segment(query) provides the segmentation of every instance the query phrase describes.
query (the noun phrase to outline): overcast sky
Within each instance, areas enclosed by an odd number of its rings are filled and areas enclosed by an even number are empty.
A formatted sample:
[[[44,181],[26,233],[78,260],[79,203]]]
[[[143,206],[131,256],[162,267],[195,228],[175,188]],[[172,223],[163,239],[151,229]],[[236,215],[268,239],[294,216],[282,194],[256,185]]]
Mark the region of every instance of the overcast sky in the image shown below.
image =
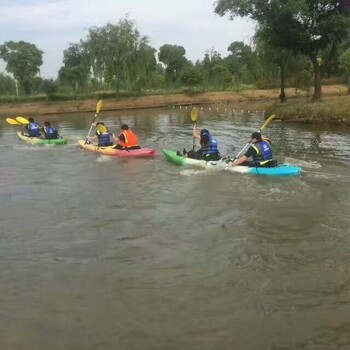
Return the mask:
[[[63,50],[67,48],[70,43],[75,43],[86,37],[88,28],[94,26],[104,26],[107,22],[116,23],[127,15],[130,20],[135,20],[137,28],[141,34],[149,37],[151,46],[158,50],[163,44],[180,45],[186,49],[186,57],[194,62],[203,58],[206,50],[214,49],[224,57],[228,55],[227,48],[232,41],[242,41],[249,43],[254,31],[253,23],[238,18],[232,21],[225,17],[220,17],[214,13],[214,6],[215,0],[7,0],[0,0],[0,45],[9,40],[18,41],[22,40],[35,44],[37,48],[43,51],[43,64],[40,69],[42,78],[56,78],[58,70],[62,66]],[[6,73],[5,64],[0,58],[0,72]]]

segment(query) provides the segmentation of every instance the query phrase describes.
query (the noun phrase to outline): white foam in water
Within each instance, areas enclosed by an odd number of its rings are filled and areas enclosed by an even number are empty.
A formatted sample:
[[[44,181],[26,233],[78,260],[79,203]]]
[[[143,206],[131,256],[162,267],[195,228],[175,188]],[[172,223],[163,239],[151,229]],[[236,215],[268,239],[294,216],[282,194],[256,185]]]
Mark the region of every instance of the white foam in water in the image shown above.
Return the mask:
[[[318,169],[322,167],[321,164],[315,161],[305,161],[298,159],[287,157],[285,157],[283,161],[284,164],[288,164],[298,166],[302,168],[314,169]]]
[[[199,170],[189,169],[185,169],[180,172],[180,175],[185,176],[198,176],[198,175],[200,176],[205,174],[205,170]]]
[[[101,157],[100,155],[96,160],[96,162],[105,162],[110,161],[114,158],[109,156],[103,155],[101,153]]]

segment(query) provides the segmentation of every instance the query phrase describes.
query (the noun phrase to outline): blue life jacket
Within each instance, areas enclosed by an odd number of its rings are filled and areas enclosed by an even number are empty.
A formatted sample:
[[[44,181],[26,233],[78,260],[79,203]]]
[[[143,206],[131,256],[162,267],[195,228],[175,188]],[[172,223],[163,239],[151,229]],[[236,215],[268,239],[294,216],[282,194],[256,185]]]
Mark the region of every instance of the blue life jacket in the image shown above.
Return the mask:
[[[254,156],[253,157],[253,161],[256,162],[260,163],[260,165],[263,165],[273,159],[271,145],[266,141],[262,141],[252,145],[252,147],[256,150],[257,154]]]
[[[101,146],[109,146],[113,144],[113,142],[111,142],[110,135],[110,133],[106,132],[103,133],[97,132],[98,140],[98,145]]]
[[[47,127],[45,129],[46,132],[44,133],[46,134],[45,137],[47,139],[57,139],[58,137],[58,133],[56,129],[51,126]]]
[[[30,137],[39,137],[40,135],[40,128],[39,124],[38,124],[35,122],[31,122],[30,124],[29,122],[28,128],[28,132]]]
[[[217,141],[215,137],[209,133],[203,133],[203,135],[208,135],[209,137],[209,143],[205,145],[202,146],[201,151],[201,155],[204,156],[207,154],[217,154],[219,153],[218,149],[218,145]]]

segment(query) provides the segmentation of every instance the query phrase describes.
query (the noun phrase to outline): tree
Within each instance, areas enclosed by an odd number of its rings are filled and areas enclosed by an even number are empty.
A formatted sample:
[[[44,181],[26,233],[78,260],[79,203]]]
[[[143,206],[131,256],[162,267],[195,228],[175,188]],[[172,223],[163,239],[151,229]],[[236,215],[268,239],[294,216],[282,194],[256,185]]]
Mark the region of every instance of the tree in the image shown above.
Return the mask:
[[[189,94],[190,93],[191,93],[194,87],[195,86],[201,84],[203,80],[203,77],[199,71],[194,67],[190,64],[187,65],[187,66],[183,68],[181,74],[181,78],[180,78],[182,83],[187,86]]]
[[[156,62],[154,57],[155,51],[148,44],[148,40],[147,36],[141,36],[139,32],[136,28],[135,22],[126,18],[119,21],[116,25],[109,23],[102,27],[93,27],[89,29],[89,33],[87,39],[82,42],[92,73],[93,79],[98,82],[104,81],[112,85],[118,91],[122,88],[130,89],[135,86],[135,81],[137,86],[144,84],[147,75],[150,71],[155,70]]]
[[[319,52],[333,43],[339,42],[345,35],[348,29],[348,21],[343,1],[329,0],[273,0],[269,1],[253,0],[218,0],[214,11],[220,15],[230,13],[232,19],[236,16],[249,17],[254,20],[267,29],[270,35],[270,43],[274,46],[284,49],[289,49],[295,52],[307,55],[312,61],[314,73],[314,91],[313,100],[320,100],[322,92],[320,65],[318,59]]]
[[[346,73],[348,80],[347,78],[348,84],[348,94],[350,94],[350,49],[347,49],[345,52],[344,51],[340,57],[340,66],[342,70]]]
[[[165,44],[166,45],[161,46],[159,50],[158,57],[160,62],[164,64],[166,68],[166,74],[169,80],[174,84],[177,80],[181,70],[188,62],[185,56],[186,50],[181,46]]]
[[[16,88],[14,79],[9,76],[7,76],[2,73],[0,73],[0,95],[15,95],[16,93]]]
[[[63,60],[64,66],[61,67],[58,74],[60,80],[64,83],[66,83],[74,88],[75,92],[79,92],[89,78],[90,70],[86,55],[84,51],[83,45],[81,44],[70,44],[68,49],[64,50],[63,55]]]
[[[0,56],[7,64],[6,68],[7,72],[12,73],[14,77],[19,83],[19,84],[26,94],[30,94],[34,78],[40,71],[39,67],[43,64],[42,56],[43,52],[38,49],[35,45],[27,42],[21,41],[18,42],[10,41],[0,45]]]

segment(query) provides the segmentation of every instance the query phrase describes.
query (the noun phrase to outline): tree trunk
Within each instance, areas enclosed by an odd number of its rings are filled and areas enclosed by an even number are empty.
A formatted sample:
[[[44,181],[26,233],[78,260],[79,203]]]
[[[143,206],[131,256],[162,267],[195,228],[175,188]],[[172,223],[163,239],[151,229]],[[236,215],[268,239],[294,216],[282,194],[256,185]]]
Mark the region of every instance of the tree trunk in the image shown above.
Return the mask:
[[[286,101],[285,88],[285,64],[283,56],[283,52],[281,49],[280,56],[280,96],[279,94],[280,102],[282,103]]]
[[[311,57],[311,59],[313,64],[314,72],[314,93],[312,99],[312,101],[320,101],[322,96],[322,90],[321,73],[319,63],[318,63],[316,55],[315,55]]]

